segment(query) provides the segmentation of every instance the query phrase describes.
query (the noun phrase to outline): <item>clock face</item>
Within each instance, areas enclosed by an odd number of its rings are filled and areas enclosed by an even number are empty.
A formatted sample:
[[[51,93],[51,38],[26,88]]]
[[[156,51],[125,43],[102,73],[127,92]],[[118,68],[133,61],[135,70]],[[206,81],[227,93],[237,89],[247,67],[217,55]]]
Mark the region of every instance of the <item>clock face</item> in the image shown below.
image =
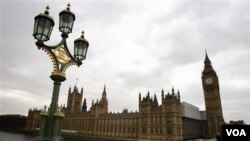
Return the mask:
[[[213,78],[210,77],[205,79],[205,83],[208,85],[212,83],[213,82]]]

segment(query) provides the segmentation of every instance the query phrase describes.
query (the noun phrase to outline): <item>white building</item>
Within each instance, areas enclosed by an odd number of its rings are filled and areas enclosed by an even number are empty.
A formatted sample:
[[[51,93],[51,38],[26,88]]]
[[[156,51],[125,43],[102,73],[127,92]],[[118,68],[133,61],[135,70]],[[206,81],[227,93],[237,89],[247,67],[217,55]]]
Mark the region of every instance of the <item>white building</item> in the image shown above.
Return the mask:
[[[206,120],[206,112],[204,111],[199,111],[199,108],[193,105],[186,102],[182,102],[181,104],[182,110],[182,117],[186,117],[199,120]]]

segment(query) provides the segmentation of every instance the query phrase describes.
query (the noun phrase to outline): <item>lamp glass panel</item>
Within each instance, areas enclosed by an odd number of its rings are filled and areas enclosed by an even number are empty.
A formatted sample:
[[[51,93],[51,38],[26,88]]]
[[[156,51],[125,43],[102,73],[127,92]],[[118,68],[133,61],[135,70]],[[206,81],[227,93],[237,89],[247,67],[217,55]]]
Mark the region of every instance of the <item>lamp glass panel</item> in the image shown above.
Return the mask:
[[[61,26],[66,27],[67,27],[68,21],[68,17],[69,19],[68,14],[63,14],[63,18],[62,21],[63,25]]]
[[[78,42],[75,42],[74,45],[74,55],[76,55],[77,54],[77,50]]]
[[[69,19],[68,26],[70,28],[70,32],[71,31],[73,27],[74,19],[72,15],[69,15]]]
[[[37,30],[38,23],[38,19],[35,19],[34,29],[33,30],[33,34],[36,34]]]
[[[43,35],[47,37],[49,36],[50,25],[50,21],[48,20],[47,19],[44,26],[44,30]]]
[[[78,55],[80,55],[80,56],[84,54],[82,54],[83,52],[83,47],[81,46],[79,46],[78,51]]]
[[[83,52],[83,54],[82,54],[85,60],[86,56],[86,55],[88,47],[86,43],[84,43]]]
[[[82,60],[82,50],[83,52],[82,47],[82,42],[79,42],[78,51],[77,56],[79,60]]]
[[[67,13],[62,13],[60,16],[60,31],[64,32],[65,33],[69,33],[69,27],[68,29],[69,19],[69,14]]]
[[[48,36],[49,38],[52,32],[53,26],[54,25],[50,25],[49,34],[48,32]],[[52,24],[52,23],[51,22],[51,24]]]
[[[75,44],[74,51],[74,55],[75,59],[80,60],[81,59],[79,55],[80,47],[80,41],[76,41]]]
[[[41,19],[38,19],[37,32],[35,33],[41,35],[43,32],[45,21],[45,19],[43,18],[39,18]]]
[[[63,28],[65,24],[64,15],[65,14],[61,14],[60,17],[60,23],[59,27],[60,31],[64,32]]]

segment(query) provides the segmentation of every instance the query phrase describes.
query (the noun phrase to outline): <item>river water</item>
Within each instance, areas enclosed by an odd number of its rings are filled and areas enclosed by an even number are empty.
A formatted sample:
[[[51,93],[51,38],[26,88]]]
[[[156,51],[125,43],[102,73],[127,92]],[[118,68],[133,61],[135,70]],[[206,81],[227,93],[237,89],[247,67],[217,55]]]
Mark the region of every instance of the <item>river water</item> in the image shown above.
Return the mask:
[[[31,135],[29,135],[18,133],[12,133],[8,132],[0,131],[0,141],[35,141],[36,137]],[[109,140],[90,139],[86,139],[80,138],[82,139],[70,139],[70,141],[111,141]],[[216,141],[216,139],[206,139],[208,140],[201,139],[198,139],[194,140],[189,140],[192,141]],[[69,139],[66,140],[66,139],[63,141],[69,141]]]
[[[35,141],[35,136],[33,136],[17,133],[12,133],[8,132],[0,131],[0,141]]]
[[[29,135],[20,133],[15,133],[0,131],[0,141],[34,141],[36,140],[36,136]],[[115,140],[103,139],[88,138],[84,138],[66,137],[68,138],[63,140],[66,141],[113,141]]]

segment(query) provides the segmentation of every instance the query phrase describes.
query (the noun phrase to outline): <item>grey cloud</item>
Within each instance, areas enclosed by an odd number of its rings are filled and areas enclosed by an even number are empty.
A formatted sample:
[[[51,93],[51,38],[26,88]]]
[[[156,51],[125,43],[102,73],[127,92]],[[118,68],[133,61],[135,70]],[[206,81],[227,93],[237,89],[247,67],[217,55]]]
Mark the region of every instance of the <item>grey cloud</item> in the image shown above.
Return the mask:
[[[178,20],[183,18],[185,23],[180,23],[176,28],[172,34],[165,37],[161,37],[160,43],[161,42],[170,44],[171,51],[167,57],[173,61],[177,64],[185,64],[199,59],[199,55],[196,50],[203,50],[208,49],[209,53],[215,54],[223,49],[238,48],[238,47],[245,48],[249,47],[249,19],[249,15],[245,14],[249,12],[249,7],[246,0],[239,3],[233,4],[228,1],[192,1],[194,2],[187,1],[189,2],[180,3],[180,5],[176,4],[176,9],[172,11],[165,16],[161,17],[157,17],[157,22],[159,26],[168,27],[174,24]],[[215,16],[216,20],[213,20]],[[178,58],[176,59],[171,59],[172,58]]]
[[[87,1],[83,3],[79,1],[74,4],[81,5],[81,8],[78,7],[76,8],[75,9],[78,14],[78,18],[80,22],[79,24],[81,24],[81,22],[85,23],[87,25],[91,24],[92,25],[97,25],[102,27],[105,28],[112,26],[114,24],[119,21],[120,18],[122,18],[122,16],[127,10],[127,3],[123,1],[115,1],[113,0],[109,1],[98,1],[100,2],[92,1]]]

